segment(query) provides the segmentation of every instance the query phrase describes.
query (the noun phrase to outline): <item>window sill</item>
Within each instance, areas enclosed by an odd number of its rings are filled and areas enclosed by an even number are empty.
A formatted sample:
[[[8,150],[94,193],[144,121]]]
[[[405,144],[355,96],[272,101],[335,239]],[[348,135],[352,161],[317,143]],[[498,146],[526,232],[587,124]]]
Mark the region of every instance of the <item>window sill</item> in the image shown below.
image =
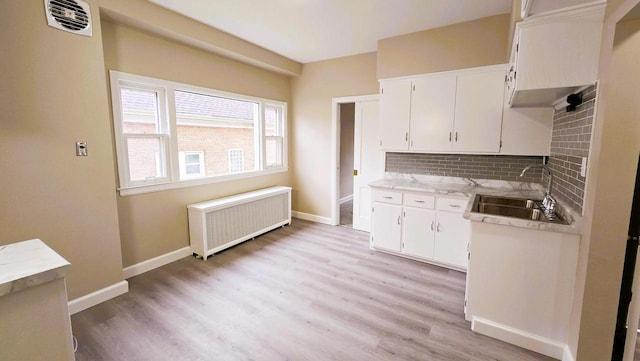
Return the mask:
[[[145,185],[118,189],[120,196],[127,196],[164,191],[202,185],[219,183],[242,179],[281,173],[288,171],[288,167],[284,167],[280,168],[274,168],[257,171],[234,174],[189,180],[183,180],[175,182],[165,183],[161,184]]]

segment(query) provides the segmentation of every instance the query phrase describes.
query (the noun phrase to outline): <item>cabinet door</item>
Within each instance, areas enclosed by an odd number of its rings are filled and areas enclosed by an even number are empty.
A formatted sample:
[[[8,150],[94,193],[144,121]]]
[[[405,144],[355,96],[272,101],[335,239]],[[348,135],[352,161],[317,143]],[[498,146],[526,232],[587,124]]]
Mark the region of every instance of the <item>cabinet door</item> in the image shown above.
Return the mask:
[[[470,227],[469,220],[464,219],[461,213],[438,211],[437,215],[434,254],[434,258],[439,261],[461,267],[466,269],[468,261],[467,249],[470,233]]]
[[[409,129],[411,98],[411,80],[394,80],[381,83],[380,110],[380,132],[381,140],[380,145],[382,149],[389,150],[408,150]]]
[[[456,75],[450,75],[441,77],[418,79],[414,80],[411,104],[410,149],[418,151],[450,151],[452,144],[452,133],[454,121],[454,113],[456,101]]]
[[[403,253],[419,257],[433,259],[434,253],[435,214],[436,211],[410,207],[405,207],[403,213],[403,238],[402,251]]]
[[[500,147],[505,71],[504,69],[471,74],[465,74],[457,76],[454,129],[454,150],[464,152],[481,152],[486,153],[499,152]]]
[[[401,248],[401,221],[402,207],[399,205],[395,205],[378,203],[374,203],[372,217],[372,223],[371,240],[373,248],[379,248],[393,251],[400,252]]]

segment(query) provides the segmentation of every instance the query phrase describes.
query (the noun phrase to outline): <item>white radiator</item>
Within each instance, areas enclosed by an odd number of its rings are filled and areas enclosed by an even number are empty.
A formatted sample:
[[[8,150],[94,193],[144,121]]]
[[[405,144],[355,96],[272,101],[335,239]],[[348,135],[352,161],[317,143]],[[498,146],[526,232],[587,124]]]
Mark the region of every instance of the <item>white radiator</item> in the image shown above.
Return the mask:
[[[208,256],[281,226],[291,223],[291,187],[276,186],[250,192],[199,203],[188,205],[188,212],[191,252],[206,260]]]

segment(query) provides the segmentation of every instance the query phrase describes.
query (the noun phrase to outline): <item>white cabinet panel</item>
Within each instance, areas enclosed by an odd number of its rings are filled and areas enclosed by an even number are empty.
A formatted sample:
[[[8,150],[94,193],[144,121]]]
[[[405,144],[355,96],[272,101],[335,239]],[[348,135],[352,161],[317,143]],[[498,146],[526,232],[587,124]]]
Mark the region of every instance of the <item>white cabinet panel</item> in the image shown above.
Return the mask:
[[[424,152],[463,153],[499,153],[500,144],[506,65],[498,65],[425,75],[409,79],[390,79],[381,81],[381,148],[387,150]]]
[[[451,148],[452,132],[456,102],[456,75],[448,75],[448,76],[418,79],[414,80],[411,107],[410,144],[410,149],[417,151],[437,151]]]
[[[404,199],[403,204],[407,206],[414,207],[430,209],[435,209],[435,197],[432,195],[421,194],[415,193],[404,193]]]
[[[371,247],[377,249],[403,255],[439,265],[459,270],[466,270],[467,264],[467,248],[469,236],[469,221],[463,218],[463,214],[469,199],[462,198],[442,197],[430,193],[390,191],[382,189],[373,189],[374,203],[372,217]]]
[[[442,262],[466,268],[468,262],[467,249],[470,232],[469,227],[469,220],[464,219],[461,214],[457,213],[442,211],[438,211],[436,228],[434,254],[434,258]]]
[[[503,103],[505,70],[500,69],[495,71],[458,75],[457,80],[457,86],[455,106],[455,124],[453,149],[462,152],[498,153],[500,149],[500,141]]]
[[[403,193],[395,191],[391,191],[379,190],[375,189],[373,193],[373,198],[375,202],[387,203],[392,204],[398,204],[398,205],[402,204]]]
[[[371,234],[373,247],[392,251],[396,252],[400,252],[401,248],[401,224],[402,206],[396,205],[378,203],[374,203],[372,218],[372,230]]]
[[[402,251],[403,253],[419,257],[433,259],[434,257],[434,247],[435,211],[431,210],[409,207],[405,207],[403,213],[404,218],[403,223],[403,246]]]
[[[499,154],[512,155],[541,155],[546,156],[550,155],[550,147],[552,136],[552,129],[554,109],[552,107],[544,108],[517,108],[505,107],[503,111],[502,134],[502,147]]]
[[[606,3],[593,2],[576,9],[533,17],[517,23],[514,38],[511,60],[515,72],[512,78],[511,95],[508,103],[515,107],[545,107],[552,106],[554,102],[574,92],[582,86],[592,85],[597,80],[602,29]]]
[[[411,80],[394,80],[392,81],[386,81],[381,83],[380,107],[380,126],[381,148],[387,150],[408,150],[408,145],[411,98]]]

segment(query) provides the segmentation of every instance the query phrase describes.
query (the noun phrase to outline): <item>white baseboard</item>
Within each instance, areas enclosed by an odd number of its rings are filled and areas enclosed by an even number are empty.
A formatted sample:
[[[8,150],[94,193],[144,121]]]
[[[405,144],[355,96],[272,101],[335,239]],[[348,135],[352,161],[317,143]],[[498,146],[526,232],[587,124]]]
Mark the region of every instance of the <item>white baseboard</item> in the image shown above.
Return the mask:
[[[544,355],[560,360],[562,360],[565,353],[566,344],[547,338],[543,337],[491,321],[475,317],[472,318],[472,331],[501,340]]]
[[[122,281],[91,293],[84,296],[79,297],[68,302],[69,313],[74,314],[118,296],[128,292],[128,282],[124,280]]]
[[[334,225],[331,219],[331,218],[319,216],[311,214],[296,211],[292,211],[292,217],[293,217],[314,222],[319,223],[330,225]]]
[[[133,265],[123,269],[124,277],[126,279],[133,277],[154,269],[165,265],[183,258],[192,254],[190,247],[186,247],[182,248]]]
[[[353,194],[348,196],[347,196],[340,199],[339,202],[341,204],[345,203],[352,200],[353,198]]]
[[[568,345],[565,345],[563,354],[562,361],[575,361],[575,358]]]

